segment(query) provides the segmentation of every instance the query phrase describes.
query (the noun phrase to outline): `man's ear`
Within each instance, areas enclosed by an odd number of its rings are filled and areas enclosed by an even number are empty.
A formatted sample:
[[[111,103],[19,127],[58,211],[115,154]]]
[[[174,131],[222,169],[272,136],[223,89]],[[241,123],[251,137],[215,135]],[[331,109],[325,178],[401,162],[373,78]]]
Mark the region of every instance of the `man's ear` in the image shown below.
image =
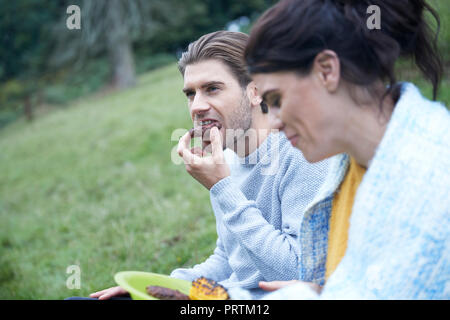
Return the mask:
[[[247,96],[252,106],[256,106],[260,107],[262,100],[261,96],[258,95],[258,91],[255,83],[253,82],[255,81],[251,81],[247,86],[246,93],[247,91]]]
[[[338,87],[340,78],[340,63],[339,59],[337,55],[334,51],[330,50],[325,50],[316,55],[314,60],[313,65],[312,73],[317,76],[317,78],[322,85],[326,88],[328,92],[332,93],[336,91]]]

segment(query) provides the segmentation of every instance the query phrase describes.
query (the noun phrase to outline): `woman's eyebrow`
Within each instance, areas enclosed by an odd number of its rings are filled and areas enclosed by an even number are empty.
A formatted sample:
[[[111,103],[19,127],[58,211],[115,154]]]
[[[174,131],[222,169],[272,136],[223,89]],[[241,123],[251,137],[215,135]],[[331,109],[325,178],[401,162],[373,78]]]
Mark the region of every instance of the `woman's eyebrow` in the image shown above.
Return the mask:
[[[262,96],[263,101],[266,101],[269,96],[274,93],[278,91],[278,89],[271,89],[266,91],[265,91]]]

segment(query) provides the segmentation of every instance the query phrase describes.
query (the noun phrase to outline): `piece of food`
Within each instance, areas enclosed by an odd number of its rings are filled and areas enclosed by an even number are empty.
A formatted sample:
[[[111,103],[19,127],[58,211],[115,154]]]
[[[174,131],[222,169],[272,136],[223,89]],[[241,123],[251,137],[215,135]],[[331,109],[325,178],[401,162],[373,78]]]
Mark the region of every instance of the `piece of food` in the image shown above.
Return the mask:
[[[195,133],[195,129],[193,128],[192,127],[189,131],[190,137],[193,138],[194,138]]]
[[[199,137],[203,137],[207,131],[209,135],[209,130],[213,128],[214,126],[216,127],[220,130],[222,127],[221,123],[214,121],[214,122],[207,124],[209,125],[201,126],[197,126],[190,129],[189,132],[191,138]]]
[[[208,139],[209,141],[210,131],[213,127],[217,127],[219,130],[223,127],[222,126],[219,122],[213,121],[215,122],[212,122],[207,125],[205,125],[201,127],[202,133],[203,138],[208,137]]]
[[[175,290],[163,287],[157,286],[147,286],[146,289],[147,293],[152,296],[159,299],[164,300],[190,300],[189,296],[186,295],[177,290]]]
[[[228,300],[229,296],[227,291],[224,287],[213,280],[208,279],[204,277],[202,277],[192,281],[192,285],[189,294],[190,300]]]

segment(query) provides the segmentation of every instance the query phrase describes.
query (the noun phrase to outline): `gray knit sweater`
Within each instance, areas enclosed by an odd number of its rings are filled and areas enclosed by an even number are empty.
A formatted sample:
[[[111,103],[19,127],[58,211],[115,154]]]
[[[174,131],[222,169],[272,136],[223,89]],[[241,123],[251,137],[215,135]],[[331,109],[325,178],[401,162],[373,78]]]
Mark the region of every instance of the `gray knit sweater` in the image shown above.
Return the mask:
[[[215,184],[210,191],[212,207],[215,215],[218,238],[214,252],[206,261],[188,269],[184,268],[176,269],[170,275],[174,277],[189,280],[202,276],[218,281],[227,288],[239,287],[247,289],[251,292],[253,298],[261,298],[265,293],[257,287],[259,281],[299,279],[300,259],[299,232],[304,210],[314,197],[323,182],[328,170],[328,160],[313,164],[307,162],[300,151],[292,146],[283,133],[271,133],[255,152],[245,158],[240,158],[228,148],[225,152],[226,160],[230,167],[231,175]]]

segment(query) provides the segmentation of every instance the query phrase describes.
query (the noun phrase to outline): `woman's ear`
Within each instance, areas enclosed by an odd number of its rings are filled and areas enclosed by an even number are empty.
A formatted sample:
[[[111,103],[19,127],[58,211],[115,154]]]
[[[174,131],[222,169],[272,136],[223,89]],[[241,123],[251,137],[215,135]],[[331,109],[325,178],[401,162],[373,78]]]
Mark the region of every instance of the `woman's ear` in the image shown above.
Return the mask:
[[[340,63],[339,59],[337,55],[334,51],[330,50],[325,50],[316,55],[313,64],[313,68],[312,72],[316,75],[320,83],[325,87],[328,92],[332,93],[336,91],[338,87],[340,78]]]
[[[260,107],[262,100],[261,96],[258,95],[258,91],[255,83],[253,82],[255,81],[251,81],[247,86],[247,96],[252,105],[252,106],[256,106]]]

